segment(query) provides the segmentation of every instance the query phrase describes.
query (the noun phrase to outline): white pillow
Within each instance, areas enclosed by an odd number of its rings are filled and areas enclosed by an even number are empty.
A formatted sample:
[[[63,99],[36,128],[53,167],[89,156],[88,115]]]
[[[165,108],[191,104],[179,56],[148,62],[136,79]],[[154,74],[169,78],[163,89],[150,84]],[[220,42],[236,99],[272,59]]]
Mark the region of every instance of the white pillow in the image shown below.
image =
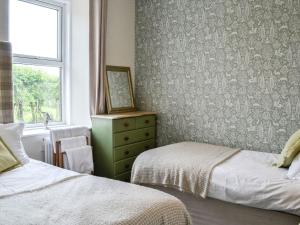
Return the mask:
[[[3,140],[8,146],[14,155],[22,164],[26,164],[30,161],[29,158],[24,149],[21,139],[23,132],[24,128],[24,124],[20,123],[15,123],[17,124],[0,124],[0,136]]]
[[[300,179],[300,153],[298,153],[298,154],[293,160],[289,168],[287,175],[289,179]]]

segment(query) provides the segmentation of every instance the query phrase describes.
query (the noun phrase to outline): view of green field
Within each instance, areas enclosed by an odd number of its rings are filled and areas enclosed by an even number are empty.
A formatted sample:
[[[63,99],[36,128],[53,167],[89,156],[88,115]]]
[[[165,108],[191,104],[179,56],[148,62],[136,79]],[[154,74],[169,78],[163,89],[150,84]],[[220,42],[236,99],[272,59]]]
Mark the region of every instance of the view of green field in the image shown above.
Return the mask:
[[[29,124],[42,123],[44,118],[43,116],[43,112],[48,112],[50,115],[53,122],[57,122],[61,121],[61,105],[60,100],[61,96],[60,79],[60,72],[59,68],[51,68],[36,66],[29,66],[25,65],[15,64],[13,67],[14,100],[14,115],[15,121],[22,121]]]

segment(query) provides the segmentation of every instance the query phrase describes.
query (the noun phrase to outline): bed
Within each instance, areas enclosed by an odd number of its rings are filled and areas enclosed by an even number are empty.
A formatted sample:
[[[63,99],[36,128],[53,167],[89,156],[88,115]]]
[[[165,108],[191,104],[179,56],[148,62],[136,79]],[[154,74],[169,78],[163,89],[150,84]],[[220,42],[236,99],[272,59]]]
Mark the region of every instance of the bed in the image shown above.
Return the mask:
[[[259,224],[286,225],[293,224],[298,225],[300,221],[300,180],[291,180],[286,178],[287,169],[275,167],[271,165],[278,159],[279,155],[261,152],[247,151],[248,150],[237,151],[222,160],[213,167],[209,176],[209,183],[206,195],[201,197],[197,192],[192,190],[197,183],[188,184],[193,188],[183,188],[182,183],[188,182],[189,176],[194,180],[195,175],[188,172],[189,168],[195,168],[199,164],[205,163],[201,159],[201,153],[198,159],[195,155],[188,157],[189,149],[193,148],[197,149],[198,143],[183,142],[150,150],[141,154],[136,160],[133,166],[131,181],[134,183],[145,185],[167,192],[177,197],[185,203],[192,217],[193,224],[219,225],[224,224],[236,225],[240,224],[247,225]],[[174,161],[170,154],[175,150],[183,154],[177,154]],[[169,176],[172,172],[176,175]],[[172,180],[173,176],[177,178]],[[177,162],[185,162],[181,164]],[[187,165],[185,169],[183,165]]]
[[[30,160],[30,162],[20,167],[4,173],[0,174],[0,225],[55,224],[65,225],[96,224],[120,224],[124,225],[143,224],[151,225],[162,224],[180,224],[185,225],[190,224],[190,217],[183,203],[176,198],[168,194],[152,189],[132,184],[89,175],[83,175],[56,167],[34,160]]]

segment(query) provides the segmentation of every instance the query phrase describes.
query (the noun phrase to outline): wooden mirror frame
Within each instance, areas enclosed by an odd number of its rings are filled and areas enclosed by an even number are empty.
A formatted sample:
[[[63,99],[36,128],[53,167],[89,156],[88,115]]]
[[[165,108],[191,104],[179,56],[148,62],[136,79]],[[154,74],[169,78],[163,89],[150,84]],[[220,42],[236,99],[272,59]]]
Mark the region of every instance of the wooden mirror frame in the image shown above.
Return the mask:
[[[107,65],[106,68],[105,77],[104,75],[105,83],[105,88],[106,98],[107,108],[108,114],[118,113],[127,112],[131,112],[136,111],[134,95],[133,94],[132,80],[131,77],[130,67],[115,66]],[[121,72],[127,72],[128,78],[129,89],[131,101],[131,106],[129,107],[127,107],[113,108],[112,105],[110,93],[108,78],[108,74],[106,74],[110,71]]]

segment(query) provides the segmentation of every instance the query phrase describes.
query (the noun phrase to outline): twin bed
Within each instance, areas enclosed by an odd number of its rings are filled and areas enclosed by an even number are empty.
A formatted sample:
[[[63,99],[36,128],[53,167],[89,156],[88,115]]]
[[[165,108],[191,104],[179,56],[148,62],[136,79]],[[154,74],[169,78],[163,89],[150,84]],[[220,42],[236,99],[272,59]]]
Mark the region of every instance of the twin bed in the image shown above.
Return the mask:
[[[144,225],[154,225],[158,224],[167,225],[187,225],[191,223],[189,216],[184,205],[176,198],[168,194],[152,189],[136,185],[88,175],[83,175],[46,164],[33,160],[23,166],[4,173],[0,175],[0,225],[44,225],[48,224],[71,225],[93,224],[101,225],[103,224],[108,225],[112,224],[117,225],[131,225],[135,224]]]
[[[191,219],[183,203],[175,197],[157,190],[132,184],[95,176],[81,174],[71,171],[62,169],[42,162],[33,160],[29,158],[24,149],[21,138],[24,127],[24,124],[16,123],[18,124],[0,124],[0,225],[51,225],[55,224],[60,225],[132,225],[136,224],[141,225],[171,225],[175,224],[182,225],[187,225],[191,224]]]
[[[274,167],[273,163],[278,160],[279,155],[267,153],[250,151],[245,150],[239,151],[223,147],[189,142],[185,142],[161,147],[142,153],[136,160],[133,166],[131,179],[132,183],[145,185],[172,194],[184,202],[192,218],[193,224],[220,225],[224,224],[237,225],[241,224],[246,225],[262,224],[265,225],[298,225],[300,221],[300,180],[292,180],[287,178],[287,169]],[[203,170],[208,167],[211,167],[209,177],[202,175],[208,172]],[[207,189],[205,193],[200,187],[206,183]],[[216,149],[215,154],[207,156],[205,152],[212,152]],[[223,154],[222,149],[230,154]],[[213,156],[219,159],[213,161]]]

